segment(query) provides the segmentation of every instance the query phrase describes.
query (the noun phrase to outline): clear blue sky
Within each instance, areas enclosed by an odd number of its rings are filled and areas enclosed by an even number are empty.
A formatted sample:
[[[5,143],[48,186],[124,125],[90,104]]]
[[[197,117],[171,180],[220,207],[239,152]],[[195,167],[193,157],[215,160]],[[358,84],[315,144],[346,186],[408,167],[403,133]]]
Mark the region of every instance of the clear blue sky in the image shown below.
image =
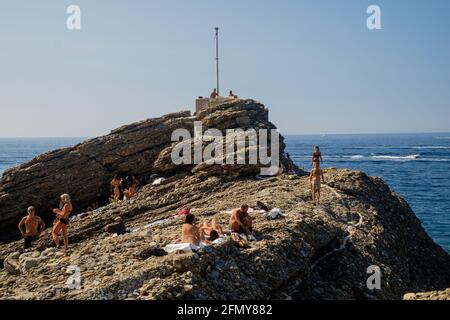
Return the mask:
[[[242,0],[162,0],[158,1],[86,0],[43,0],[39,1],[1,0],[0,5],[0,137],[95,136],[127,123],[185,109],[194,109],[194,98],[199,95],[208,95],[215,82],[213,27],[221,27],[221,48],[222,92],[231,88],[242,97],[255,98],[269,107],[271,120],[286,134],[329,133],[414,132],[450,131],[450,0],[394,0],[345,0],[278,1]],[[71,4],[80,5],[82,12],[82,31],[66,30],[66,7]],[[382,11],[382,30],[370,31],[366,28],[366,10],[369,4],[378,4]]]

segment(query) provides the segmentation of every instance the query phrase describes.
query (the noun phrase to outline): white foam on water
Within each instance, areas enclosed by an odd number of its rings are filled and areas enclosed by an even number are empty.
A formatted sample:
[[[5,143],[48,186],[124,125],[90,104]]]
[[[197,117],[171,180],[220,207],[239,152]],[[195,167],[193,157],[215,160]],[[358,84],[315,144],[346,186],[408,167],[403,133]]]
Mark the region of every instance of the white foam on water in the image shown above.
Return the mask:
[[[413,154],[415,155],[401,156],[382,155],[373,155],[372,157],[373,159],[386,160],[415,160],[420,158],[420,154]]]

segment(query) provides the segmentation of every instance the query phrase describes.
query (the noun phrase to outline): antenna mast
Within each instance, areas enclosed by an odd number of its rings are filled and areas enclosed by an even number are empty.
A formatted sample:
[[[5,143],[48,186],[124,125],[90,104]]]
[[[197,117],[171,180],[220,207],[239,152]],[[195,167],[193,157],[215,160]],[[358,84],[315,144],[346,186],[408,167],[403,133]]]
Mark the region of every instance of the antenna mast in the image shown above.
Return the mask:
[[[218,43],[219,37],[218,31],[219,33],[219,28],[217,27],[215,27],[216,48],[216,79],[217,85],[216,83],[217,95],[219,96],[219,59],[219,47]]]

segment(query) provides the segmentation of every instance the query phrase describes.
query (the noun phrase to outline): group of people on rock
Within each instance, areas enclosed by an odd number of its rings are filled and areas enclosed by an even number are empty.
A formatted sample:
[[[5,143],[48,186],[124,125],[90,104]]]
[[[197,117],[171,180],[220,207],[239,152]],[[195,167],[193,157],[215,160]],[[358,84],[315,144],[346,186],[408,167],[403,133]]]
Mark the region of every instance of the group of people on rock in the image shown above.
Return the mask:
[[[65,248],[67,251],[69,245],[68,236],[68,232],[69,216],[73,209],[70,197],[67,193],[60,196],[60,207],[52,209],[52,211],[55,215],[55,220],[53,226],[52,238],[55,243],[56,248],[60,248],[60,242],[59,235],[61,232]],[[36,207],[30,206],[27,211],[27,215],[21,220],[18,226],[24,240],[24,249],[27,250],[32,247],[32,242],[38,239],[42,234],[45,228],[45,223],[40,217],[36,215]]]
[[[69,246],[68,232],[69,218],[70,215],[73,210],[70,195],[66,193],[61,195],[59,208],[51,209],[55,216],[53,227],[52,238],[57,248],[60,248],[60,241],[59,237],[61,233],[64,244],[64,248],[67,250]],[[23,217],[18,225],[19,230],[24,240],[24,249],[29,250],[32,246],[33,242],[40,238],[45,228],[45,223],[36,213],[36,209],[33,205],[27,208],[27,215]],[[123,180],[118,178],[116,174],[110,183],[114,197],[114,203],[118,204],[121,193]],[[123,191],[123,199],[126,200],[133,198],[136,194],[136,190],[139,184],[138,180],[132,175],[128,188]],[[92,202],[86,211],[93,211],[98,209],[98,202]]]
[[[212,99],[215,99],[219,97],[218,93],[216,88],[214,88],[210,95],[211,100]],[[238,96],[234,94],[232,90],[230,90],[228,96],[228,98],[233,99],[238,99]]]
[[[194,215],[187,211],[182,214],[185,216],[185,222],[182,227],[182,233],[181,242],[185,243],[200,244],[201,241],[211,242],[218,238],[224,234],[221,225],[213,218],[211,222],[205,221],[199,226]],[[61,233],[66,251],[69,245],[68,234],[69,216],[73,210],[69,194],[62,194],[60,197],[60,206],[51,210],[55,215],[55,220],[53,226],[52,238],[57,248],[60,248],[60,241],[59,236]],[[32,242],[38,239],[42,234],[45,228],[45,223],[36,213],[35,207],[31,206],[27,210],[27,214],[20,222],[18,226],[24,240],[24,249],[27,250],[32,247]],[[231,232],[244,235],[251,239],[255,238],[252,225],[252,219],[248,213],[249,206],[245,204],[239,208],[233,209],[229,220],[229,225]],[[309,176],[312,192],[312,199],[315,204],[320,204],[320,197],[321,183],[325,183],[321,163],[323,163],[322,155],[319,147],[316,146],[312,155],[312,169]],[[115,175],[110,183],[114,201],[117,206],[122,190],[123,179]],[[132,175],[131,180],[127,188],[123,190],[123,199],[126,200],[133,198],[136,194],[136,190],[139,185],[139,181]],[[124,229],[122,220],[115,222],[119,229],[119,234]],[[94,202],[89,206],[90,211],[98,209],[98,202]]]
[[[210,243],[224,235],[224,232],[220,224],[213,218],[211,222],[205,221],[199,225],[195,216],[191,213],[187,213],[185,216],[185,222],[182,227],[181,238],[178,242],[198,245],[203,242]],[[252,219],[248,212],[249,206],[245,204],[240,207],[232,210],[229,222],[230,231],[245,236],[251,240],[256,240],[252,225]]]
[[[116,174],[110,182],[111,186],[111,191],[113,194],[114,203],[117,205],[119,202],[122,189],[123,185],[123,179],[118,177]],[[136,176],[131,176],[131,182],[130,182],[128,187],[123,190],[123,200],[125,201],[130,199],[134,197],[136,194],[137,187],[139,186],[139,181],[134,177]]]

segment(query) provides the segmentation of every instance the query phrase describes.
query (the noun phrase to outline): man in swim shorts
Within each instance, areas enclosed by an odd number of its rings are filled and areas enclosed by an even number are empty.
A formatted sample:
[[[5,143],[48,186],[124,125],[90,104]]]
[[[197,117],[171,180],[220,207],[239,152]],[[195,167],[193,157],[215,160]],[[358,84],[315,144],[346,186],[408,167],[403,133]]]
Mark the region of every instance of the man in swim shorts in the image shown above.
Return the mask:
[[[26,250],[32,247],[32,242],[38,239],[42,233],[45,228],[45,224],[41,218],[35,215],[35,211],[36,211],[34,207],[30,206],[27,211],[28,215],[23,218],[19,223],[18,227],[24,239],[24,249]]]
[[[230,225],[230,229],[234,232],[241,234],[245,234],[245,235],[254,237],[252,225],[252,219],[248,213],[248,205],[244,204],[239,208],[233,209],[231,213],[230,222],[229,220]]]

